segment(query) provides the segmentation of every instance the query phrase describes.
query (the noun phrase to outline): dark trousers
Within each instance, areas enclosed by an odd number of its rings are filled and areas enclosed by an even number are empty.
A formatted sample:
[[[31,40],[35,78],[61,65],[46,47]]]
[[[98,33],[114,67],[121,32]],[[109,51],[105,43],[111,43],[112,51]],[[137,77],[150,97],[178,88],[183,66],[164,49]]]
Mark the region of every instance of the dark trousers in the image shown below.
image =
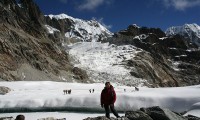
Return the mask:
[[[105,110],[106,114],[106,117],[110,119],[110,109],[114,115],[118,118],[119,116],[117,112],[114,108],[114,104],[110,104],[112,105],[104,105]]]

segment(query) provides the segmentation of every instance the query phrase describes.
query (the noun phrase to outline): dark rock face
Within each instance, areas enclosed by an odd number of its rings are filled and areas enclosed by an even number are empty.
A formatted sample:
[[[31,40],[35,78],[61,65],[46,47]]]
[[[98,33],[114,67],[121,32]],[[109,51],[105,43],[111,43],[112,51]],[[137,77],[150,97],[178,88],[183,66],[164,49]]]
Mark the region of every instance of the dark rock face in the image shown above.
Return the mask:
[[[30,19],[34,21],[36,23],[40,23],[40,24],[44,23],[44,17],[38,6],[31,0],[20,0],[20,2],[19,2],[22,6],[25,11],[27,11],[27,15],[29,15]]]
[[[73,77],[79,80],[83,80],[87,78],[88,78],[88,77],[87,73],[83,70],[79,68],[75,67],[74,66],[73,70],[72,70],[75,76]]]
[[[123,35],[131,36],[135,36],[143,34],[148,34],[149,33],[157,35],[159,38],[167,36],[165,34],[161,29],[157,28],[150,28],[144,27],[140,28],[135,25],[131,25],[129,26],[128,26],[127,30],[120,31],[119,33]]]
[[[142,53],[138,53],[137,56],[133,57],[135,58],[127,61],[127,65],[131,67],[132,69],[130,73],[132,75],[138,78],[140,78],[147,79],[148,81],[151,85],[146,84],[147,86],[152,87],[163,86],[161,87],[168,86],[179,86],[178,78],[177,77],[173,77],[174,74],[170,68],[168,68],[167,64],[169,64],[168,61],[163,58],[159,58],[151,56],[151,54],[144,52],[140,52]]]
[[[62,44],[56,40],[62,36],[59,34],[55,34],[54,36],[50,36],[47,32],[44,26],[45,22],[44,17],[42,13],[36,4],[31,0],[19,0],[20,7],[15,0],[0,0],[0,10],[3,12],[0,15],[0,78],[4,80],[10,81],[15,80],[49,80],[62,81],[67,79],[69,81],[73,79],[73,76],[78,76],[73,74],[73,66],[69,63],[68,55],[60,45]],[[87,74],[83,77],[78,77],[79,80],[87,79]],[[80,75],[83,70],[78,72]]]
[[[69,26],[71,26],[75,23],[69,19],[60,19],[58,20],[54,18],[51,19],[49,16],[46,16],[45,19],[46,23],[51,26],[61,31],[62,34],[66,34],[65,33],[70,31],[71,27]]]
[[[144,50],[143,52],[139,52],[135,57],[131,59],[126,61],[126,66],[133,70],[129,73],[137,78],[142,78],[147,80],[151,84],[146,86],[154,87],[163,86],[161,87],[168,86],[181,86],[198,84],[200,83],[199,79],[200,77],[199,68],[200,70],[199,61],[200,51],[196,45],[191,43],[186,39],[182,36],[178,35],[166,37],[165,33],[159,29],[142,27],[142,29],[134,25],[130,25],[127,29],[114,34],[113,38],[109,38],[104,42],[110,42],[110,44],[123,45],[128,45],[130,44]]]
[[[192,115],[188,115],[186,118],[189,120],[200,120],[200,118]]]

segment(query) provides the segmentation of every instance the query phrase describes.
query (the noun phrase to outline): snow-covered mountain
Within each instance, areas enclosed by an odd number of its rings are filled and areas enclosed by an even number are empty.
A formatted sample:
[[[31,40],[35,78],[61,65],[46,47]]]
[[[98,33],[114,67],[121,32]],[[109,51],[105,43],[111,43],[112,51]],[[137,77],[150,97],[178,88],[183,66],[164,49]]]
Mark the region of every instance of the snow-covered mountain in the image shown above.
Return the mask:
[[[171,27],[166,30],[166,35],[169,36],[178,34],[184,36],[184,37],[189,39],[190,41],[190,42],[194,43],[198,46],[200,47],[200,26],[194,23],[195,24],[186,24],[182,26],[175,26]]]
[[[3,23],[0,28],[0,49],[1,47],[0,60],[0,80],[49,80],[56,81],[79,82],[100,82],[109,81],[121,84],[134,86],[141,85],[152,87],[165,86],[181,86],[199,84],[200,75],[199,71],[200,50],[197,46],[188,41],[191,36],[195,44],[198,44],[199,36],[198,25],[189,25],[187,30],[179,28],[176,32],[185,30],[188,35],[188,40],[178,35],[166,37],[166,35],[160,28],[155,28],[139,27],[133,24],[126,29],[113,34],[97,21],[93,20],[87,21],[71,17],[65,14],[44,16],[37,5],[31,0],[26,1],[26,0],[21,1],[21,8],[16,4],[15,0],[4,0],[0,2],[0,9],[2,9],[5,14],[0,14],[0,19]],[[167,35],[174,35],[176,31],[171,28],[171,32]],[[27,10],[23,9],[23,5],[27,7]],[[7,6],[16,6],[14,7],[5,7]]]
[[[63,30],[60,26],[56,26],[55,23],[50,22],[48,26],[46,26],[49,31],[50,34],[52,30],[59,30],[65,34],[65,37],[69,38],[73,38],[78,39],[84,41],[100,41],[112,35],[112,33],[105,27],[98,22],[99,21],[93,20],[88,20],[88,21],[76,18],[74,18],[65,14],[53,15],[51,14],[46,16],[47,20],[49,17],[53,22],[53,18],[55,22],[56,19],[58,24],[61,20],[63,24],[61,24],[67,27],[67,28]],[[48,19],[47,21],[49,21]]]

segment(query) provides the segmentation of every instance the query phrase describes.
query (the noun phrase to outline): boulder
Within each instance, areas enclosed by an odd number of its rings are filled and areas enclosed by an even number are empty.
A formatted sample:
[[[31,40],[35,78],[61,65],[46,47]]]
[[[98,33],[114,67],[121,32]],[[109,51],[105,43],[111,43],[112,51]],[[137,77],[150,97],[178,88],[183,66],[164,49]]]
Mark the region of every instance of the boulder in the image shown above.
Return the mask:
[[[126,117],[130,120],[153,120],[151,117],[142,111],[127,111],[125,115],[125,117]]]
[[[74,74],[75,75],[74,78],[79,80],[83,80],[88,78],[88,76],[86,72],[87,71],[82,70],[81,68],[75,67],[74,67],[72,71]]]
[[[141,108],[140,110],[144,112],[150,116],[153,120],[187,120],[186,118],[169,110],[170,109],[163,109],[157,106],[156,107],[152,107],[145,109],[147,108]]]
[[[10,88],[2,86],[0,86],[0,95],[4,95],[10,92],[12,90]]]

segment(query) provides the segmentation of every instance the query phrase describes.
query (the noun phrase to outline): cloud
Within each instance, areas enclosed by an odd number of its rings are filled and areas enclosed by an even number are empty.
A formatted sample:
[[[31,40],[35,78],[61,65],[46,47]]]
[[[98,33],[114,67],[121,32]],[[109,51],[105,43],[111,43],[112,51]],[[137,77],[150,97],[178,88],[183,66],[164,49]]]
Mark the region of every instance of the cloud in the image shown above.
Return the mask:
[[[96,19],[94,16],[92,19],[97,21],[103,26],[108,29],[111,29],[112,27],[112,25],[106,25],[103,20],[105,18]]]
[[[100,6],[101,5],[106,4],[110,4],[110,1],[112,0],[84,0],[84,2],[77,7],[81,10],[93,10]]]
[[[160,0],[164,2],[164,4],[167,8],[172,7],[173,7],[178,10],[183,11],[187,9],[188,8],[199,6],[200,6],[200,0]]]
[[[67,0],[58,0],[61,2],[66,4],[67,2]]]

